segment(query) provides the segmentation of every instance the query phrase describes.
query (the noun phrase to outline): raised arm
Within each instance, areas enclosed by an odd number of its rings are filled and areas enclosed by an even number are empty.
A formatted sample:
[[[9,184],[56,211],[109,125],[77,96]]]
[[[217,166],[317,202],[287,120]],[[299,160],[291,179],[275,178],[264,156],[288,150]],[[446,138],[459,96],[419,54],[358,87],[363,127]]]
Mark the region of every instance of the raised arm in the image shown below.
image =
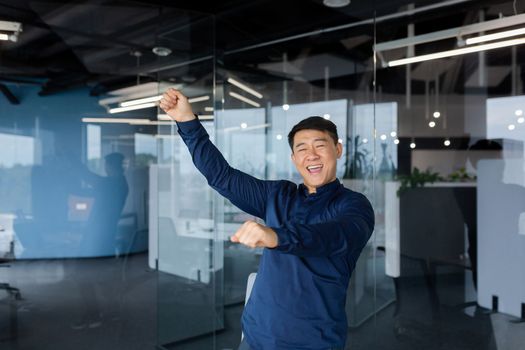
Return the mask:
[[[204,175],[210,186],[242,210],[250,214],[264,219],[266,203],[268,194],[277,183],[257,179],[230,166],[219,151],[209,139],[208,134],[193,113],[187,98],[179,90],[171,89],[164,94],[159,106],[172,118],[177,122],[180,135],[187,146],[197,169]]]

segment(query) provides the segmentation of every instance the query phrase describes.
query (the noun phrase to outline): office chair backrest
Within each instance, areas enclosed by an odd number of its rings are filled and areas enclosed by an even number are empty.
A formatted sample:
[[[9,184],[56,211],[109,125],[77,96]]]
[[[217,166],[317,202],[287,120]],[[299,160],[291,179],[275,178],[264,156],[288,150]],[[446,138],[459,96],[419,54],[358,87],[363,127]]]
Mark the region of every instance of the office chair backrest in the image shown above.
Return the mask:
[[[248,301],[251,294],[252,288],[253,290],[253,285],[254,285],[257,273],[251,273],[248,277],[247,284],[245,300],[245,305],[246,305]],[[241,333],[241,342],[245,334]]]

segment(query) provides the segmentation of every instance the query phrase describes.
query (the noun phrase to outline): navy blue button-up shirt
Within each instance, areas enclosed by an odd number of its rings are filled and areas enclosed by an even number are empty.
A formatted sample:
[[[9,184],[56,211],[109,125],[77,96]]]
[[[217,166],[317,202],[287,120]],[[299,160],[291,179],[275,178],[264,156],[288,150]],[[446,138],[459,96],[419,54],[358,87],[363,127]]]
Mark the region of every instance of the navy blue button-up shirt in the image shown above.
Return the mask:
[[[242,210],[265,220],[265,224],[276,232],[278,237],[278,246],[273,249],[264,249],[253,291],[242,315],[242,328],[248,344],[254,349],[329,349],[335,347],[343,348],[346,340],[347,322],[345,310],[346,292],[351,275],[359,255],[370,237],[374,227],[374,213],[369,201],[361,194],[347,189],[337,180],[316,189],[316,193],[310,194],[304,185],[297,185],[289,181],[270,181],[260,180],[231,167],[210,140],[206,131],[197,119],[188,122],[178,123],[179,133],[188,147],[195,165],[206,178],[210,186]]]

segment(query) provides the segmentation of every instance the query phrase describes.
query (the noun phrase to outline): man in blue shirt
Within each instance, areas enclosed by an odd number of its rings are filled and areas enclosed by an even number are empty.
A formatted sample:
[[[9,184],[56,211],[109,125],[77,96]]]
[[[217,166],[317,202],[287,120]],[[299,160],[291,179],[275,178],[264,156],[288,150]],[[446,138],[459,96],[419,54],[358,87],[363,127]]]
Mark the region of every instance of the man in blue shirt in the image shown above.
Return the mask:
[[[231,167],[210,140],[207,133],[193,113],[187,98],[178,90],[170,89],[163,96],[159,106],[177,122],[179,133],[190,151],[194,164],[206,178],[210,186],[242,210],[265,221],[265,225],[252,221],[245,222],[230,239],[250,247],[264,247],[256,280],[249,300],[242,315],[242,327],[245,339],[240,349],[343,349],[345,344],[347,331],[345,307],[347,287],[358,257],[371,235],[374,227],[374,215],[372,207],[365,196],[345,188],[336,178],[336,164],[342,153],[342,146],[338,141],[336,125],[320,117],[310,117],[297,124],[287,137],[292,150],[291,159],[304,180],[299,186],[289,181],[266,181],[257,179]]]

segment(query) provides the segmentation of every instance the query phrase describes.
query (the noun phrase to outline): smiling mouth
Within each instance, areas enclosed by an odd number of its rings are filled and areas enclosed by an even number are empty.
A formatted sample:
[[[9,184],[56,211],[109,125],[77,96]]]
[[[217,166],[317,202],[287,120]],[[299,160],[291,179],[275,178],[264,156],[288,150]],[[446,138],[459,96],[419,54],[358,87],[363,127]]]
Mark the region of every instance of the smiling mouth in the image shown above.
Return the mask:
[[[318,165],[314,165],[308,166],[306,167],[307,171],[311,174],[316,174],[320,173],[323,167],[324,166],[320,164]]]

